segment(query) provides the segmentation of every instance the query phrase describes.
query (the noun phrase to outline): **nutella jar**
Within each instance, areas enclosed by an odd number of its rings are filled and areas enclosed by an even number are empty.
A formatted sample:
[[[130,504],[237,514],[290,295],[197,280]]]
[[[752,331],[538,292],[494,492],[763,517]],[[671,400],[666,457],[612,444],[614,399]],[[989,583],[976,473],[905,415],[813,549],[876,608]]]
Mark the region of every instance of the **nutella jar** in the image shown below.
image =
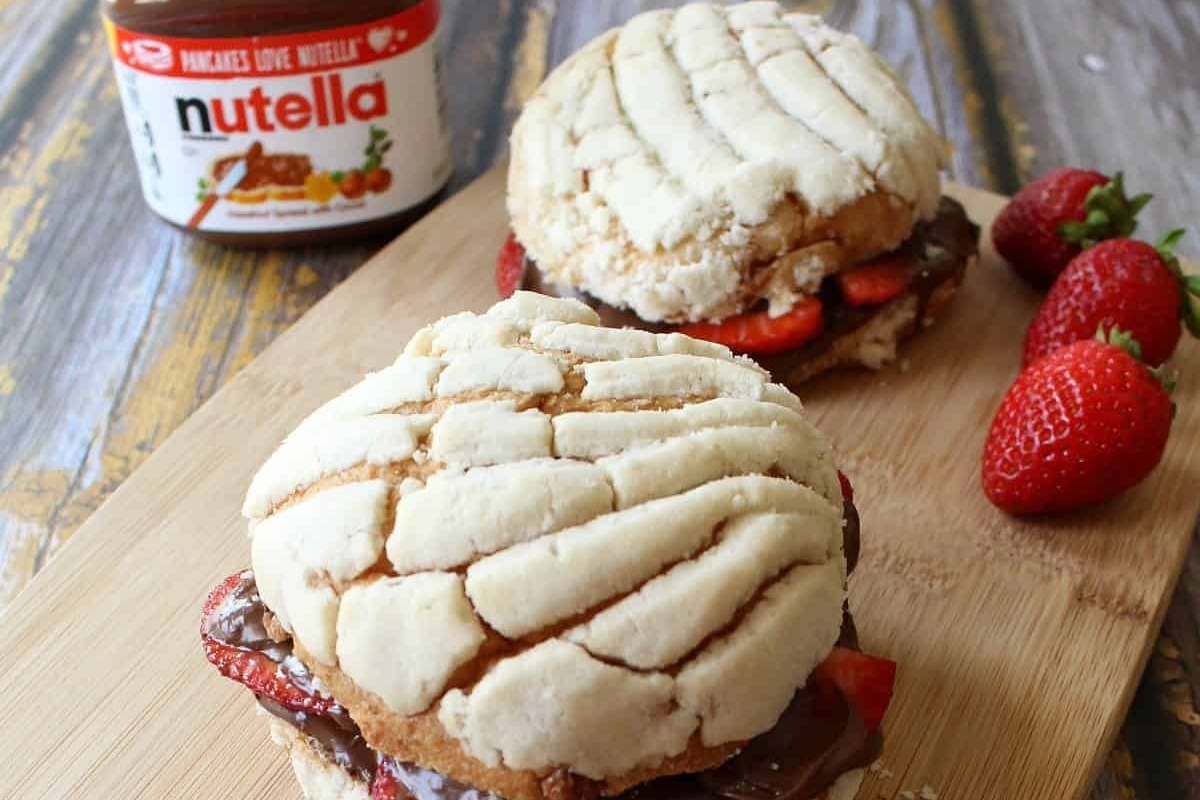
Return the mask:
[[[202,238],[237,246],[301,245],[395,231],[415,220],[435,202],[452,171],[436,37],[440,11],[438,0],[103,0],[104,22],[146,202],[166,221]]]

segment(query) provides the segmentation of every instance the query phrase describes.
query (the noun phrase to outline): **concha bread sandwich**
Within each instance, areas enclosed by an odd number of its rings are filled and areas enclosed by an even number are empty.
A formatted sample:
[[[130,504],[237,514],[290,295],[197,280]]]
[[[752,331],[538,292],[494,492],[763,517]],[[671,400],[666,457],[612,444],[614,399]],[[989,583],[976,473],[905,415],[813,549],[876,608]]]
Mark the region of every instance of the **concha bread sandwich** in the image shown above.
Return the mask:
[[[253,478],[243,506],[250,528],[252,570],[232,576],[213,593],[203,613],[202,638],[210,662],[254,691],[310,800],[365,798],[580,800],[637,791],[728,796],[750,778],[796,799],[855,789],[858,772],[878,755],[878,724],[891,691],[894,664],[859,653],[845,606],[845,581],[858,549],[858,517],[842,486],[829,443],[805,417],[799,401],[754,364],[721,346],[676,335],[604,328],[586,304],[522,292],[481,314],[454,314],[416,333],[396,362],[319,408],[288,437]]]
[[[612,324],[681,331],[763,357],[776,378],[797,380],[847,362],[877,367],[894,357],[896,342],[934,319],[953,295],[969,262],[976,258],[978,232],[958,203],[941,195],[939,171],[946,163],[947,144],[926,122],[890,66],[859,39],[831,28],[815,15],[787,13],[774,1],[724,5],[697,4],[645,13],[594,40],[554,70],[525,106],[512,131],[507,203],[515,238],[501,261],[526,257],[522,276],[502,263],[498,277],[504,293],[514,285],[588,300]]]

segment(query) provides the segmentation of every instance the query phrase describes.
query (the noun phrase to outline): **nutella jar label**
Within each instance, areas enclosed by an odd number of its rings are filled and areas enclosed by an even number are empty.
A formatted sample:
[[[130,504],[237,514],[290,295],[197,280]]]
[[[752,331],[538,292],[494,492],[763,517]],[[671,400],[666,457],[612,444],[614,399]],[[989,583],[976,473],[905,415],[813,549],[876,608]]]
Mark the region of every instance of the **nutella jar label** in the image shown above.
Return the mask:
[[[146,200],[155,212],[176,224],[200,230],[236,233],[307,230],[352,224],[397,214],[432,196],[444,184],[452,170],[435,38],[439,15],[438,0],[423,0],[402,12],[367,23],[292,35],[202,39],[148,36],[105,21],[120,93]]]

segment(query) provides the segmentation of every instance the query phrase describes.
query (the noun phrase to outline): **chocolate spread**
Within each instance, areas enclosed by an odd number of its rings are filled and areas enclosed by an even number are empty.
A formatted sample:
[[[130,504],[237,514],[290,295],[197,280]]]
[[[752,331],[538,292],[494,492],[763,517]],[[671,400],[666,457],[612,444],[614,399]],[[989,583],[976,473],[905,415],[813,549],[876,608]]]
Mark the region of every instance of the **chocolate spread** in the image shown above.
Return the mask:
[[[310,694],[318,694],[312,675],[300,660],[294,656],[291,641],[279,642],[270,637],[264,621],[265,608],[253,578],[248,572],[246,578],[231,593],[223,605],[223,613],[214,617],[207,632],[212,638],[241,649],[260,652],[277,664],[280,674],[303,691]],[[301,731],[318,752],[368,783],[374,778],[378,755],[366,744],[357,726],[343,707],[335,704],[328,714],[323,715],[290,709],[262,695],[255,696],[262,708]]]
[[[867,766],[877,758],[882,742],[878,732],[871,732],[843,701],[837,708],[814,712],[809,692],[801,688],[774,728],[750,741],[741,752],[718,767],[703,772],[658,779],[633,788],[620,796],[621,800],[802,800],[815,796],[848,771]],[[264,624],[265,609],[252,577],[248,574],[210,625],[209,635],[229,645],[266,654],[289,680],[306,691],[317,692],[311,674],[293,654],[291,643],[272,640]],[[369,747],[346,710],[337,704],[327,717],[291,710],[263,696],[256,696],[263,709],[298,729],[317,751],[370,785],[381,757]],[[391,768],[416,800],[500,800],[433,771],[409,764],[392,762]],[[848,570],[853,570],[860,548],[859,514],[851,501],[845,501],[844,545]],[[839,645],[858,649],[857,637],[848,608],[844,613]]]
[[[923,319],[928,302],[936,290],[962,273],[967,263],[978,251],[979,227],[970,220],[961,204],[951,198],[942,196],[934,219],[916,224],[912,235],[897,251],[906,264],[911,288],[918,298],[917,321]],[[866,324],[883,306],[852,306],[841,299],[836,281],[828,278],[823,282],[819,295],[823,303],[825,326],[820,335],[796,350],[773,355],[754,357],[759,364],[776,376],[788,375],[798,367],[818,359],[839,339]],[[674,325],[646,322],[630,311],[609,305],[579,290],[546,282],[534,262],[527,257],[520,288],[549,295],[579,299],[595,309],[604,325],[611,327],[632,327],[658,332],[670,332]]]

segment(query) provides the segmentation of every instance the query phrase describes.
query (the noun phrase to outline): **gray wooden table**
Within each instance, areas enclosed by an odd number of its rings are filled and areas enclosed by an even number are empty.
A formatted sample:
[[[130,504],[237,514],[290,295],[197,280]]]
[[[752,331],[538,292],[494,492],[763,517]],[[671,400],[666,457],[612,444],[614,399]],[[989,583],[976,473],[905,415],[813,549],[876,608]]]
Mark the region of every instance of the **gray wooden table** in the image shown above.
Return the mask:
[[[191,241],[159,222],[143,207],[93,0],[0,0],[0,610],[86,518],[184,418],[277,335],[381,245],[381,241],[334,248],[263,252],[233,251]],[[955,145],[951,178],[1007,193],[1048,167],[1065,163],[1127,172],[1129,186],[1159,196],[1142,219],[1146,236],[1200,220],[1200,17],[1200,1],[1187,0],[827,0],[793,3],[873,42],[903,73],[921,107]],[[654,2],[628,0],[442,0],[457,173],[451,188],[461,187],[502,157],[514,112],[548,69],[594,35]],[[1200,718],[1195,703],[1200,680],[1200,554],[1193,551],[1122,735],[1094,791],[1094,798],[1200,798]],[[1200,250],[1200,229],[1184,250]]]

